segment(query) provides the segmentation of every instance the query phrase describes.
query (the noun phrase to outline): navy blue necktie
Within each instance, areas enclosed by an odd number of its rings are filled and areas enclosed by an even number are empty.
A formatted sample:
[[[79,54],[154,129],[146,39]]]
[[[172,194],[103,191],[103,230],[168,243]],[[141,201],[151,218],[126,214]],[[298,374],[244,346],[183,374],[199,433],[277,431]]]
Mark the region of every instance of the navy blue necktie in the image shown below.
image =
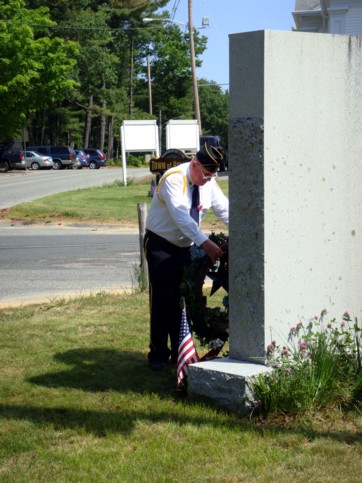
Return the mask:
[[[192,198],[192,202],[190,212],[191,217],[195,220],[198,225],[199,223],[199,209],[200,199],[199,190],[199,186],[195,185],[193,187]]]

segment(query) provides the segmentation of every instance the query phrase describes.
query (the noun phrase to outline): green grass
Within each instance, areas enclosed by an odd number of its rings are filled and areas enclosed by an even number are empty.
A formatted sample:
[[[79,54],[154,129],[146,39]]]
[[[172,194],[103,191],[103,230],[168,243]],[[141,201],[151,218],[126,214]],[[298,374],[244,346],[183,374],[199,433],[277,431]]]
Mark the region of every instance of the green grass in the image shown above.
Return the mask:
[[[104,482],[108,481],[133,482],[217,482],[330,481],[359,482],[362,469],[362,419],[357,413],[312,414],[301,419],[277,419],[273,420],[243,419],[187,398],[176,390],[175,367],[160,373],[151,371],[146,362],[148,339],[148,300],[146,294],[113,295],[102,293],[91,296],[0,310],[0,473],[0,482]]]
[[[138,224],[137,204],[145,202],[150,206],[151,199],[148,195],[150,184],[150,178],[141,183],[132,182],[125,186],[118,182],[94,188],[75,190],[44,197],[34,201],[17,205],[5,211],[1,216],[13,219],[18,219],[30,222],[44,222],[59,221],[68,222],[76,220],[82,222],[115,223]],[[225,229],[223,225],[217,221],[213,213],[209,212],[205,218],[205,224],[212,229]],[[228,178],[220,178],[218,181],[224,192],[228,195]]]
[[[55,298],[47,303],[0,309],[0,482],[247,482],[295,481],[300,482],[359,482],[362,469],[362,416],[355,412],[332,411],[305,414],[301,417],[275,417],[265,420],[241,418],[192,399],[177,390],[175,367],[161,373],[151,371],[147,364],[148,338],[148,296],[144,292],[119,295],[100,293],[68,300]],[[30,221],[73,220],[106,223],[137,223],[136,203],[147,201],[148,184],[132,184],[126,187],[115,184],[98,188],[64,193],[14,207],[3,215]],[[216,294],[211,299],[214,304],[221,306],[221,294]],[[218,226],[210,214],[207,223],[212,227]],[[223,189],[227,194],[227,181],[219,180]],[[201,354],[208,349],[198,347]]]
[[[10,218],[23,219],[30,221],[48,221],[61,219],[65,221],[77,220],[83,222],[104,222],[108,223],[131,222],[137,223],[137,203],[146,202],[150,204],[151,198],[147,196],[149,188],[149,184],[131,184],[128,186],[123,186],[118,183],[107,184],[100,187],[75,190],[57,194],[41,198],[32,202],[19,204],[11,208],[7,214]]]

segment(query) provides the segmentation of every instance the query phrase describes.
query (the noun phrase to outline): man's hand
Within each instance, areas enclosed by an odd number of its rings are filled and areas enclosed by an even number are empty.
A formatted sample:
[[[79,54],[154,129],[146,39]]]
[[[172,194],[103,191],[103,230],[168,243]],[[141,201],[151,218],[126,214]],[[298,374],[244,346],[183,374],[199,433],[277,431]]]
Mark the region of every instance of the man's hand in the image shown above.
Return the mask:
[[[216,263],[217,259],[218,259],[224,254],[219,246],[209,239],[202,243],[201,248],[203,248],[214,264]]]

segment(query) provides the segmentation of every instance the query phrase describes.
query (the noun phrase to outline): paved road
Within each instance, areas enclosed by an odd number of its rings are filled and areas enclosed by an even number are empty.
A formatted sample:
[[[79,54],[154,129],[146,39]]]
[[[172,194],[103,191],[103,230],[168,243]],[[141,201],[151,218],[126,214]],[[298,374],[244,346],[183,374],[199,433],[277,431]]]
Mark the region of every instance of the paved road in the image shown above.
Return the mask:
[[[59,227],[13,225],[2,222],[0,226],[0,306],[16,305],[33,301],[48,300],[65,296],[99,292],[100,291],[114,291],[131,290],[134,285],[134,267],[139,265],[140,257],[138,233],[134,230],[125,230],[120,228],[87,226]]]
[[[140,258],[139,236],[137,230],[123,227],[84,225],[63,226],[29,225],[0,221],[0,306],[17,305],[42,300],[46,301],[65,296],[110,291],[131,290],[134,286],[135,266],[139,266]],[[102,169],[98,170],[62,171],[13,173],[9,176],[0,176],[0,207],[6,208],[20,202],[27,201],[51,194],[91,186],[101,185],[121,178],[121,169]],[[128,177],[141,177],[149,174],[149,170],[129,169]]]
[[[76,170],[24,171],[16,171],[5,173],[0,173],[0,209],[7,208],[23,202],[31,201],[41,197],[61,192],[95,186],[100,186],[107,183],[111,183],[117,180],[123,181],[123,173],[121,168],[102,168],[98,170],[90,170],[85,168],[81,170]],[[129,168],[127,171],[127,179],[132,178],[137,179],[146,176],[150,174],[148,168]]]
[[[140,251],[138,230],[121,227],[82,225],[67,226],[29,225],[15,224],[0,220],[0,306],[15,305],[41,300],[48,301],[56,297],[84,294],[91,292],[131,290],[134,286],[134,272],[140,261]],[[95,171],[87,170],[76,171],[70,170],[62,171],[13,173],[9,176],[0,176],[0,207],[6,208],[20,202],[27,201],[58,192],[103,184],[121,178],[121,169],[103,169]],[[148,170],[128,169],[128,177],[138,178],[149,174]]]

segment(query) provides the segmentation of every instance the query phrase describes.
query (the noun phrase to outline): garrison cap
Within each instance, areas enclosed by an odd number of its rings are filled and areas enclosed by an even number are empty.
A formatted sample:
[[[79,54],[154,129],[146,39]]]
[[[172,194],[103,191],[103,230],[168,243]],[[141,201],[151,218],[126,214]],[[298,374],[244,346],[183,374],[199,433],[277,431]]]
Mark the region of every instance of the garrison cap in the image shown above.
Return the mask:
[[[220,167],[221,162],[223,159],[223,155],[218,149],[213,146],[209,145],[206,141],[205,143],[196,154],[197,160],[210,172],[215,173]]]

